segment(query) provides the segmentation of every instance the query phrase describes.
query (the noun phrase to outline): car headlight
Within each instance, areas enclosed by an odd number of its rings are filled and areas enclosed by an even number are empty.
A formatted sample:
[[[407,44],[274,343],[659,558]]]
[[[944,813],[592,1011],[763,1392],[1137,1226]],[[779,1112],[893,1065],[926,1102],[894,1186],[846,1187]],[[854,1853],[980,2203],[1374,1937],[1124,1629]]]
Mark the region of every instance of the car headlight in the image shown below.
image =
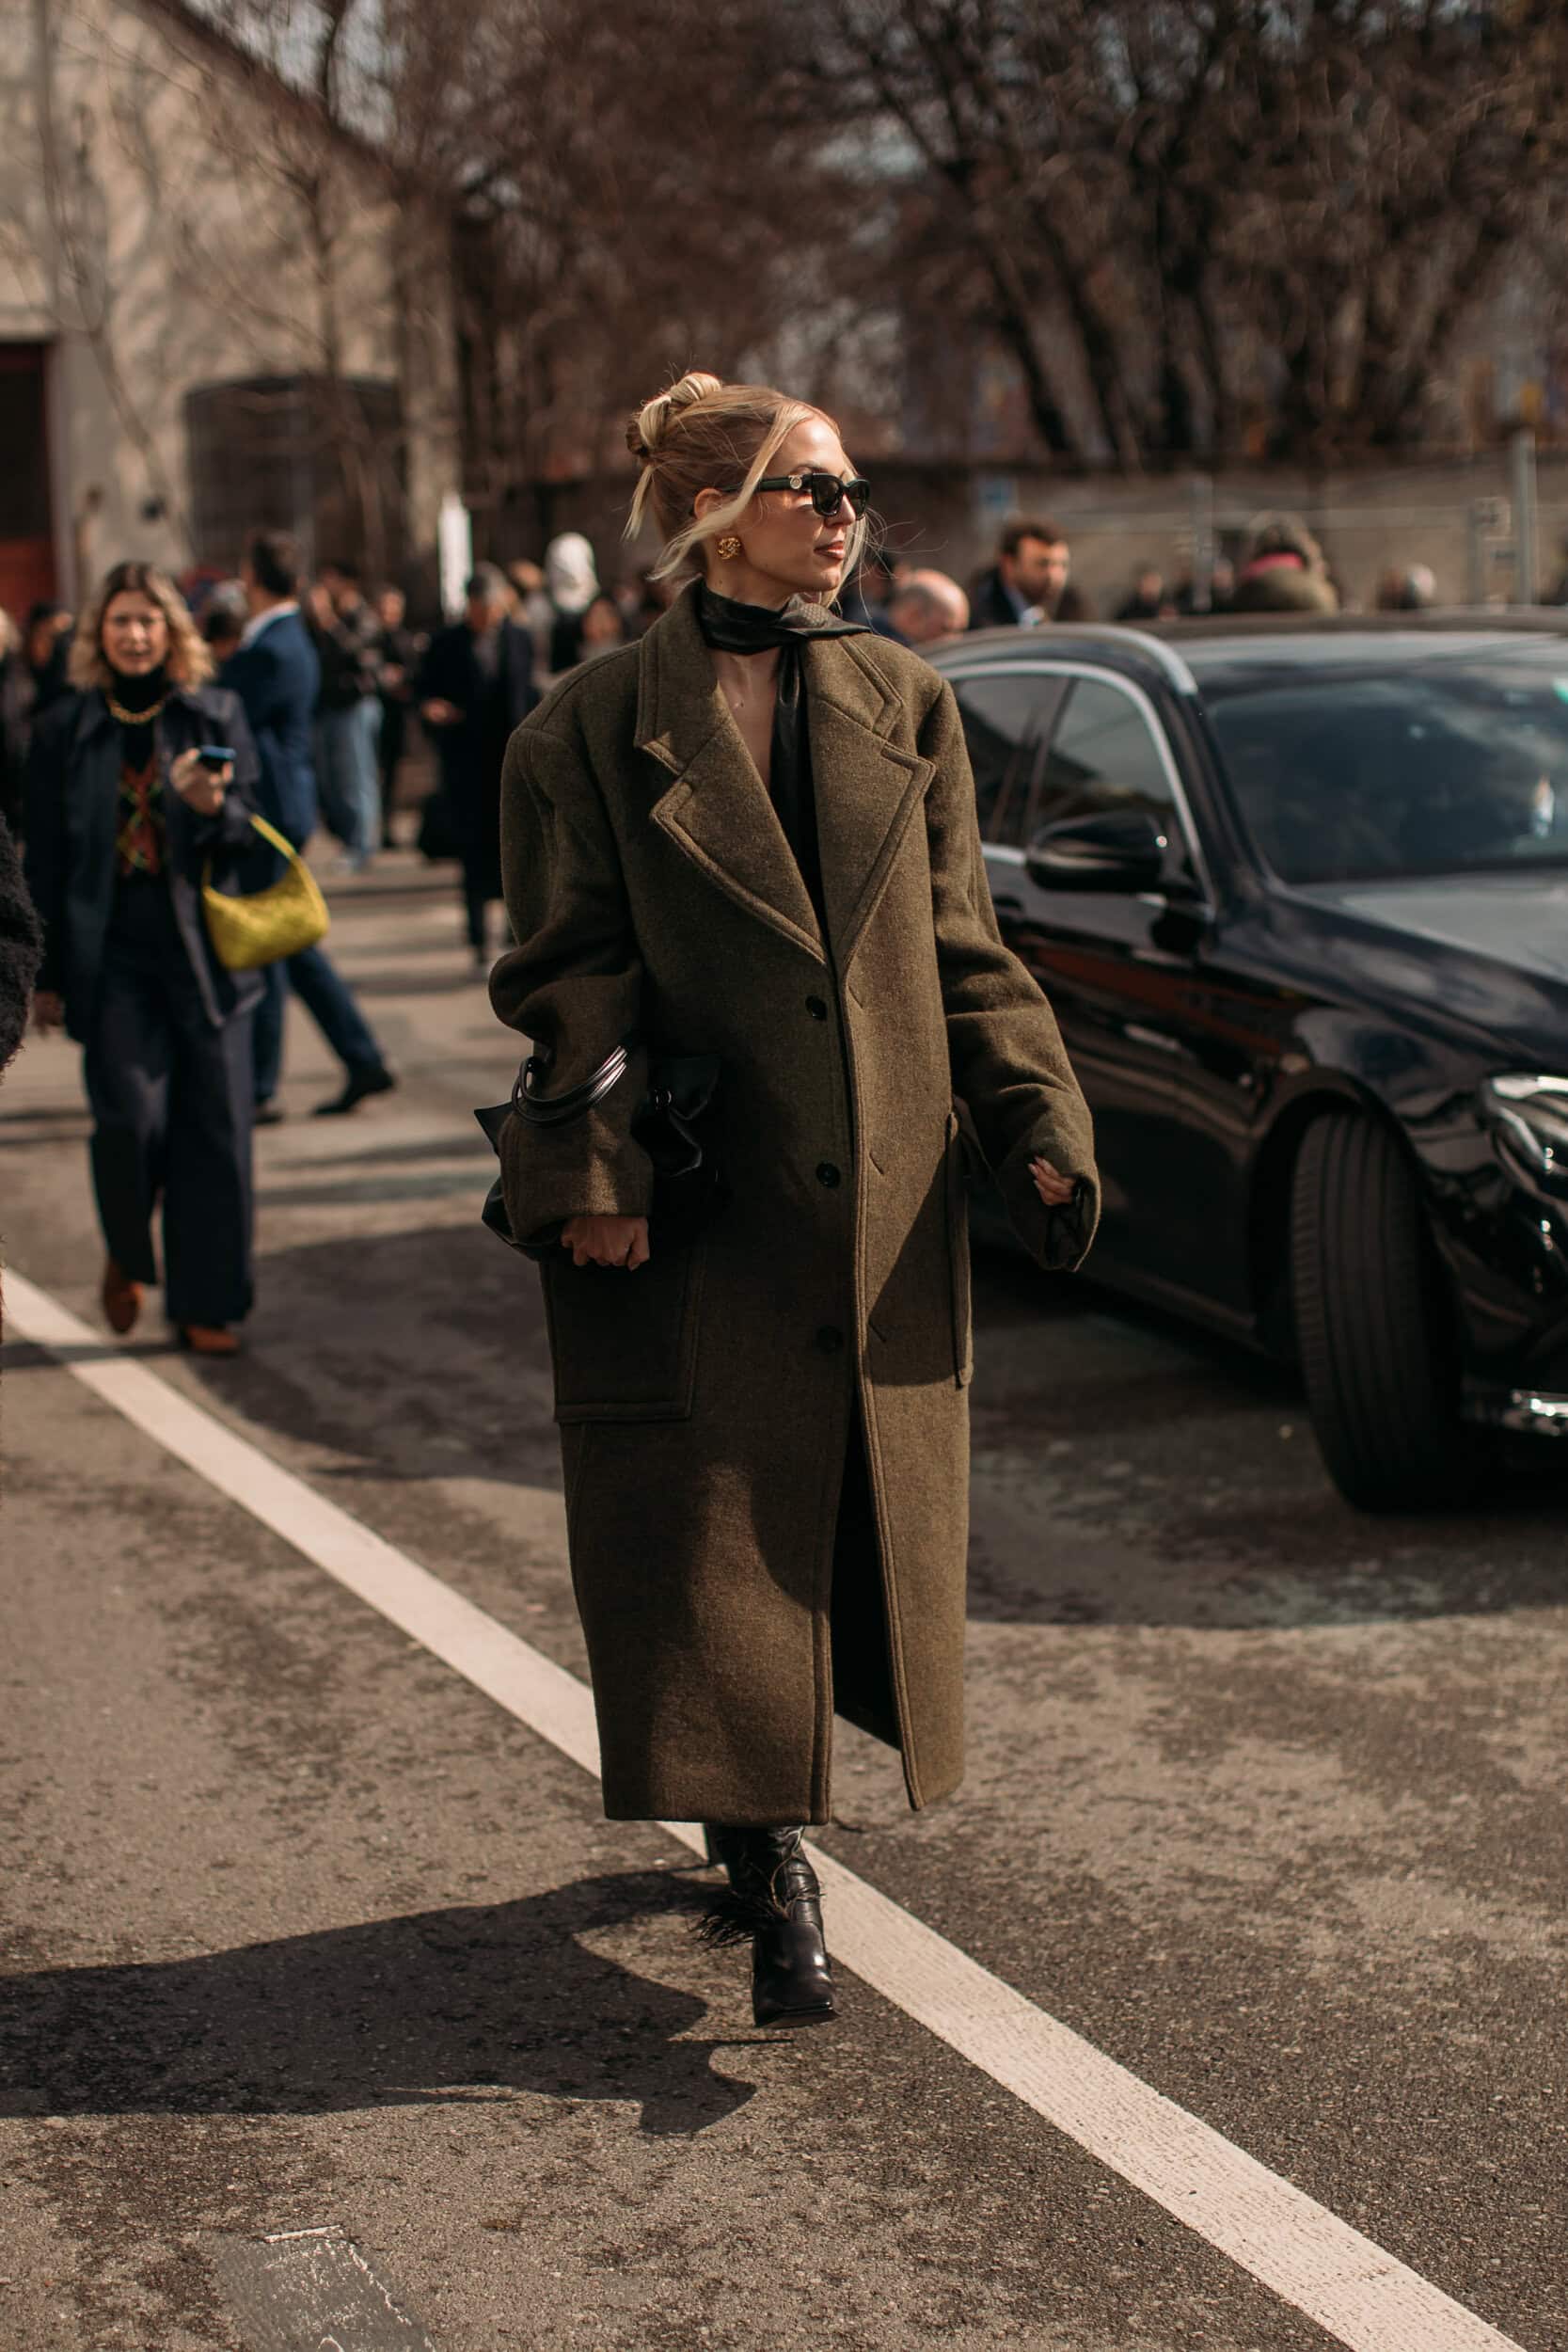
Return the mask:
[[[1501,1073],[1485,1080],[1481,1090],[1481,1104],[1502,1155],[1534,1184],[1568,1194],[1568,1077],[1546,1074]]]

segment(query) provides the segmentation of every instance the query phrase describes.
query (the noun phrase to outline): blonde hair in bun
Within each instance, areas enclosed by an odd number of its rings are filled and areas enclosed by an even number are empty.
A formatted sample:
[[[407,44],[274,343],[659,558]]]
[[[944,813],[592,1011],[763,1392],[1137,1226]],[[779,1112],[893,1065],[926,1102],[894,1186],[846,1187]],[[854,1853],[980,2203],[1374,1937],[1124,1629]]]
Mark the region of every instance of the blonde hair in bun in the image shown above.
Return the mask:
[[[691,562],[701,544],[732,531],[745,513],[780,446],[797,425],[824,415],[818,408],[769,388],[724,382],[710,373],[690,370],[661,393],[644,404],[627,425],[626,443],[641,468],[625,535],[633,538],[651,516],[666,542],[650,576],[664,579]],[[700,520],[694,514],[694,501],[704,488],[724,489],[738,484],[727,501]],[[851,536],[845,568],[847,576],[859,555],[864,526],[860,523]]]
[[[662,393],[646,402],[627,426],[626,442],[633,454],[645,459],[663,442],[673,415],[714,395],[721,395],[725,388],[720,378],[698,371],[689,371]]]

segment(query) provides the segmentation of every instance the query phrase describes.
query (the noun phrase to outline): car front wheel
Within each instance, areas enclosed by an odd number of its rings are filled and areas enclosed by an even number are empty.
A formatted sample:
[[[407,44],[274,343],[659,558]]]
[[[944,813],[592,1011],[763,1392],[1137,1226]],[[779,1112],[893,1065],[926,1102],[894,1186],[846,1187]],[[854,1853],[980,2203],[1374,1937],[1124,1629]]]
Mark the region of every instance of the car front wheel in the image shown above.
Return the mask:
[[[1436,1257],[1413,1170],[1394,1136],[1370,1116],[1335,1110],[1316,1120],[1307,1131],[1295,1166],[1291,1205],[1291,1269],[1297,1348],[1315,1430],[1328,1471],[1346,1499],[1365,1510],[1387,1511],[1457,1504],[1474,1493],[1480,1467],[1476,1438],[1459,1419],[1459,1365]]]

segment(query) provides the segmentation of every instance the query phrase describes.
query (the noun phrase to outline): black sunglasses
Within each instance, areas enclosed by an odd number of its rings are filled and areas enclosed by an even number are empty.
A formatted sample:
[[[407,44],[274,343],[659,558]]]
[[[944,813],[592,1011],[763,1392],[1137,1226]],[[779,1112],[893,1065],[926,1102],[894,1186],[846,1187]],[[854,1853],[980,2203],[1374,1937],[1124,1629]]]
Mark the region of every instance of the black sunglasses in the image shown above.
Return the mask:
[[[824,519],[835,516],[842,502],[847,501],[857,520],[864,516],[869,502],[871,486],[864,477],[855,477],[846,481],[824,470],[764,477],[755,485],[758,491],[808,491],[816,513]]]

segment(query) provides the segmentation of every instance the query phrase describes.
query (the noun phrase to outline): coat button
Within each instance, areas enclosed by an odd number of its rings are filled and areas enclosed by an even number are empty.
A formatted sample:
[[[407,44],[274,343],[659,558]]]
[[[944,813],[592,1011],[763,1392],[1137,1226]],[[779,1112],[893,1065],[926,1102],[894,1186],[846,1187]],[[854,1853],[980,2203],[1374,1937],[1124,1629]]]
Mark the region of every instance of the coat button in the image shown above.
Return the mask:
[[[805,1008],[812,1019],[818,1022],[825,1022],[828,1017],[828,1006],[819,996],[814,994],[808,996],[805,1001]]]
[[[821,1353],[832,1355],[840,1352],[844,1345],[844,1334],[837,1327],[820,1327],[816,1333],[816,1345]]]
[[[823,1186],[830,1189],[836,1188],[841,1181],[841,1172],[835,1165],[825,1161],[817,1166],[816,1172],[817,1180]]]

